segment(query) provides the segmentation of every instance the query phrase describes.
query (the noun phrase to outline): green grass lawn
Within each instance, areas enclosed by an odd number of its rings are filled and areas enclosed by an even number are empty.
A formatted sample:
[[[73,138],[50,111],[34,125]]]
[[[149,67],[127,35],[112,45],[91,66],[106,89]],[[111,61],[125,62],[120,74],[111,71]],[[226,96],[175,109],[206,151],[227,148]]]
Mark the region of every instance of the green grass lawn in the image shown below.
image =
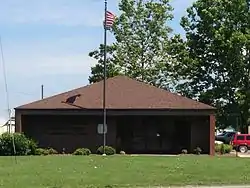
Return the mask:
[[[57,156],[17,157],[17,165],[13,157],[0,157],[0,187],[9,188],[17,187],[20,188],[57,188],[108,187],[127,187],[146,186],[144,187],[163,185],[161,186],[176,185],[192,185],[203,184],[207,185],[214,184],[250,184],[250,159],[244,158],[196,156],[169,157],[145,156],[105,156]]]

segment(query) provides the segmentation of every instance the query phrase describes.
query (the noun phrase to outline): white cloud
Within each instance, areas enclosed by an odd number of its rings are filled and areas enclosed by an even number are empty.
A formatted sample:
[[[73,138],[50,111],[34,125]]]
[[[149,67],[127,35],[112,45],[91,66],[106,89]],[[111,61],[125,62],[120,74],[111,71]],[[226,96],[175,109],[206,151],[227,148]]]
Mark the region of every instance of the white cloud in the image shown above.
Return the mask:
[[[36,0],[10,0],[1,2],[0,11],[0,23],[11,24],[49,24],[58,25],[75,26],[79,25],[90,26],[101,26],[102,24],[104,12],[104,4],[103,0],[64,0],[44,0],[40,1]],[[177,17],[184,14],[187,7],[191,5],[195,0],[171,0],[171,5],[175,8],[174,13]],[[109,0],[108,2],[110,11],[118,12],[118,4],[121,0]]]
[[[21,76],[32,77],[41,75],[45,75],[44,76],[53,74],[53,75],[76,74],[78,74],[89,75],[91,66],[93,66],[96,62],[97,61],[91,58],[86,55],[73,54],[67,55],[67,54],[59,56],[48,56],[41,54],[35,54],[33,55],[32,55],[20,58],[17,55],[9,60],[13,63],[9,67],[7,71],[9,75]]]
[[[39,66],[37,66],[38,70],[41,70],[45,75],[48,74],[83,74],[88,75],[90,72],[90,68],[94,65],[96,64],[96,60],[85,55],[70,55],[72,56],[53,57],[49,57],[44,59],[43,62],[39,63]]]
[[[6,41],[3,43],[5,59],[6,69],[7,75],[9,79],[15,78],[19,76],[30,77],[34,77],[44,75],[55,75],[76,74],[89,75],[91,71],[91,67],[97,62],[95,59],[89,57],[87,53],[94,49],[91,48],[97,43],[93,41],[94,45],[89,44],[93,37],[88,37],[89,39],[87,41],[86,37],[78,36],[80,37],[56,38],[44,41],[40,40],[22,42]],[[3,77],[0,76],[0,82],[3,81]],[[0,68],[2,67],[2,63],[0,59]]]
[[[103,10],[104,6],[103,1],[95,0],[86,0],[82,1],[78,0],[40,0],[42,1],[34,0],[9,0],[7,1],[2,1],[0,8],[0,23],[19,23],[23,24],[30,23],[39,23],[63,25],[68,25],[72,26],[76,25],[97,26],[101,26],[103,18]],[[108,3],[113,6],[117,6],[117,1],[112,0]]]
[[[102,0],[51,0],[44,0],[40,1],[36,0],[7,0],[1,2],[0,11],[0,23],[11,24],[48,24],[61,25],[74,26],[78,25],[93,26],[101,26],[102,24],[104,12],[104,1]],[[174,13],[183,15],[187,7],[191,5],[195,0],[171,0],[171,5],[175,8]],[[121,0],[109,0],[108,2],[110,10],[117,12],[118,8],[118,4]]]

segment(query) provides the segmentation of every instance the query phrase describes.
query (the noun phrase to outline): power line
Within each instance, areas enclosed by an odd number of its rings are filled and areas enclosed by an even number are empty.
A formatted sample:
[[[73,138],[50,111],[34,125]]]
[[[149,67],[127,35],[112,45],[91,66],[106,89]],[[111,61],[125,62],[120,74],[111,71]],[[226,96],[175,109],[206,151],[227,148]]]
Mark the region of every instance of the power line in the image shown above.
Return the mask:
[[[11,123],[11,113],[9,99],[9,95],[7,81],[7,76],[6,71],[5,60],[3,51],[2,40],[0,35],[0,44],[1,56],[3,68],[4,81],[6,96],[7,101],[8,115],[9,119],[8,120],[8,130],[9,128],[8,132],[11,133],[12,124]],[[12,135],[12,142],[15,159],[16,164],[17,163],[16,154],[16,149],[15,144],[14,135]]]
[[[5,60],[3,51],[2,40],[0,35],[0,43],[1,55],[3,70],[4,81],[6,96],[7,104],[8,112],[9,120],[11,115],[10,108],[9,99],[9,95],[7,81],[6,68],[5,64]],[[10,127],[9,128],[10,130]]]

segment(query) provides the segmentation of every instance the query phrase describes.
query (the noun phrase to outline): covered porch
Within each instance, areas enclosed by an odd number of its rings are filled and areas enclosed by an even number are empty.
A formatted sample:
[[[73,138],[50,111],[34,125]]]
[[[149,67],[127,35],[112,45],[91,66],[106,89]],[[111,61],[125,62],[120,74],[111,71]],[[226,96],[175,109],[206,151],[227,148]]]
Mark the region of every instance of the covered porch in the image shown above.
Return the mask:
[[[127,153],[140,153],[163,154],[176,154],[181,153],[181,149],[186,149],[190,153],[192,153],[196,147],[200,147],[204,153],[209,154],[210,152],[210,142],[213,138],[210,139],[210,116],[143,116],[125,116],[121,117],[117,117],[117,124],[116,122],[117,130],[116,136],[117,138],[117,144],[116,146],[118,150],[123,150]]]
[[[107,132],[106,136],[107,144],[116,148],[117,152],[122,151],[131,154],[173,154],[180,153],[182,149],[187,149],[190,153],[197,147],[201,148],[204,154],[214,154],[214,135],[215,119],[213,114],[211,115],[206,112],[188,112],[180,111],[172,112],[166,111],[132,110],[128,111],[120,110],[109,110],[107,118]],[[98,125],[102,124],[103,120],[102,111],[79,110],[23,110],[16,113],[16,132],[23,132],[28,136],[38,141],[40,147],[52,147],[60,151],[64,148],[66,151],[71,152],[80,147],[87,147],[94,153],[98,147],[103,144],[103,134],[98,134]]]

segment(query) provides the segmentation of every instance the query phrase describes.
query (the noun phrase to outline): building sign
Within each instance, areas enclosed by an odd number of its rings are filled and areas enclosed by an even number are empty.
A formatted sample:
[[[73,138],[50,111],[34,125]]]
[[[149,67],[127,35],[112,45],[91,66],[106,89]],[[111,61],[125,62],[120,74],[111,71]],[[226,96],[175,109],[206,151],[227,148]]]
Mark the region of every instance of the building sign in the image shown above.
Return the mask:
[[[103,127],[103,124],[98,124],[97,129],[98,134],[106,134],[107,132],[107,123],[106,126]],[[104,133],[103,131],[104,129]]]

